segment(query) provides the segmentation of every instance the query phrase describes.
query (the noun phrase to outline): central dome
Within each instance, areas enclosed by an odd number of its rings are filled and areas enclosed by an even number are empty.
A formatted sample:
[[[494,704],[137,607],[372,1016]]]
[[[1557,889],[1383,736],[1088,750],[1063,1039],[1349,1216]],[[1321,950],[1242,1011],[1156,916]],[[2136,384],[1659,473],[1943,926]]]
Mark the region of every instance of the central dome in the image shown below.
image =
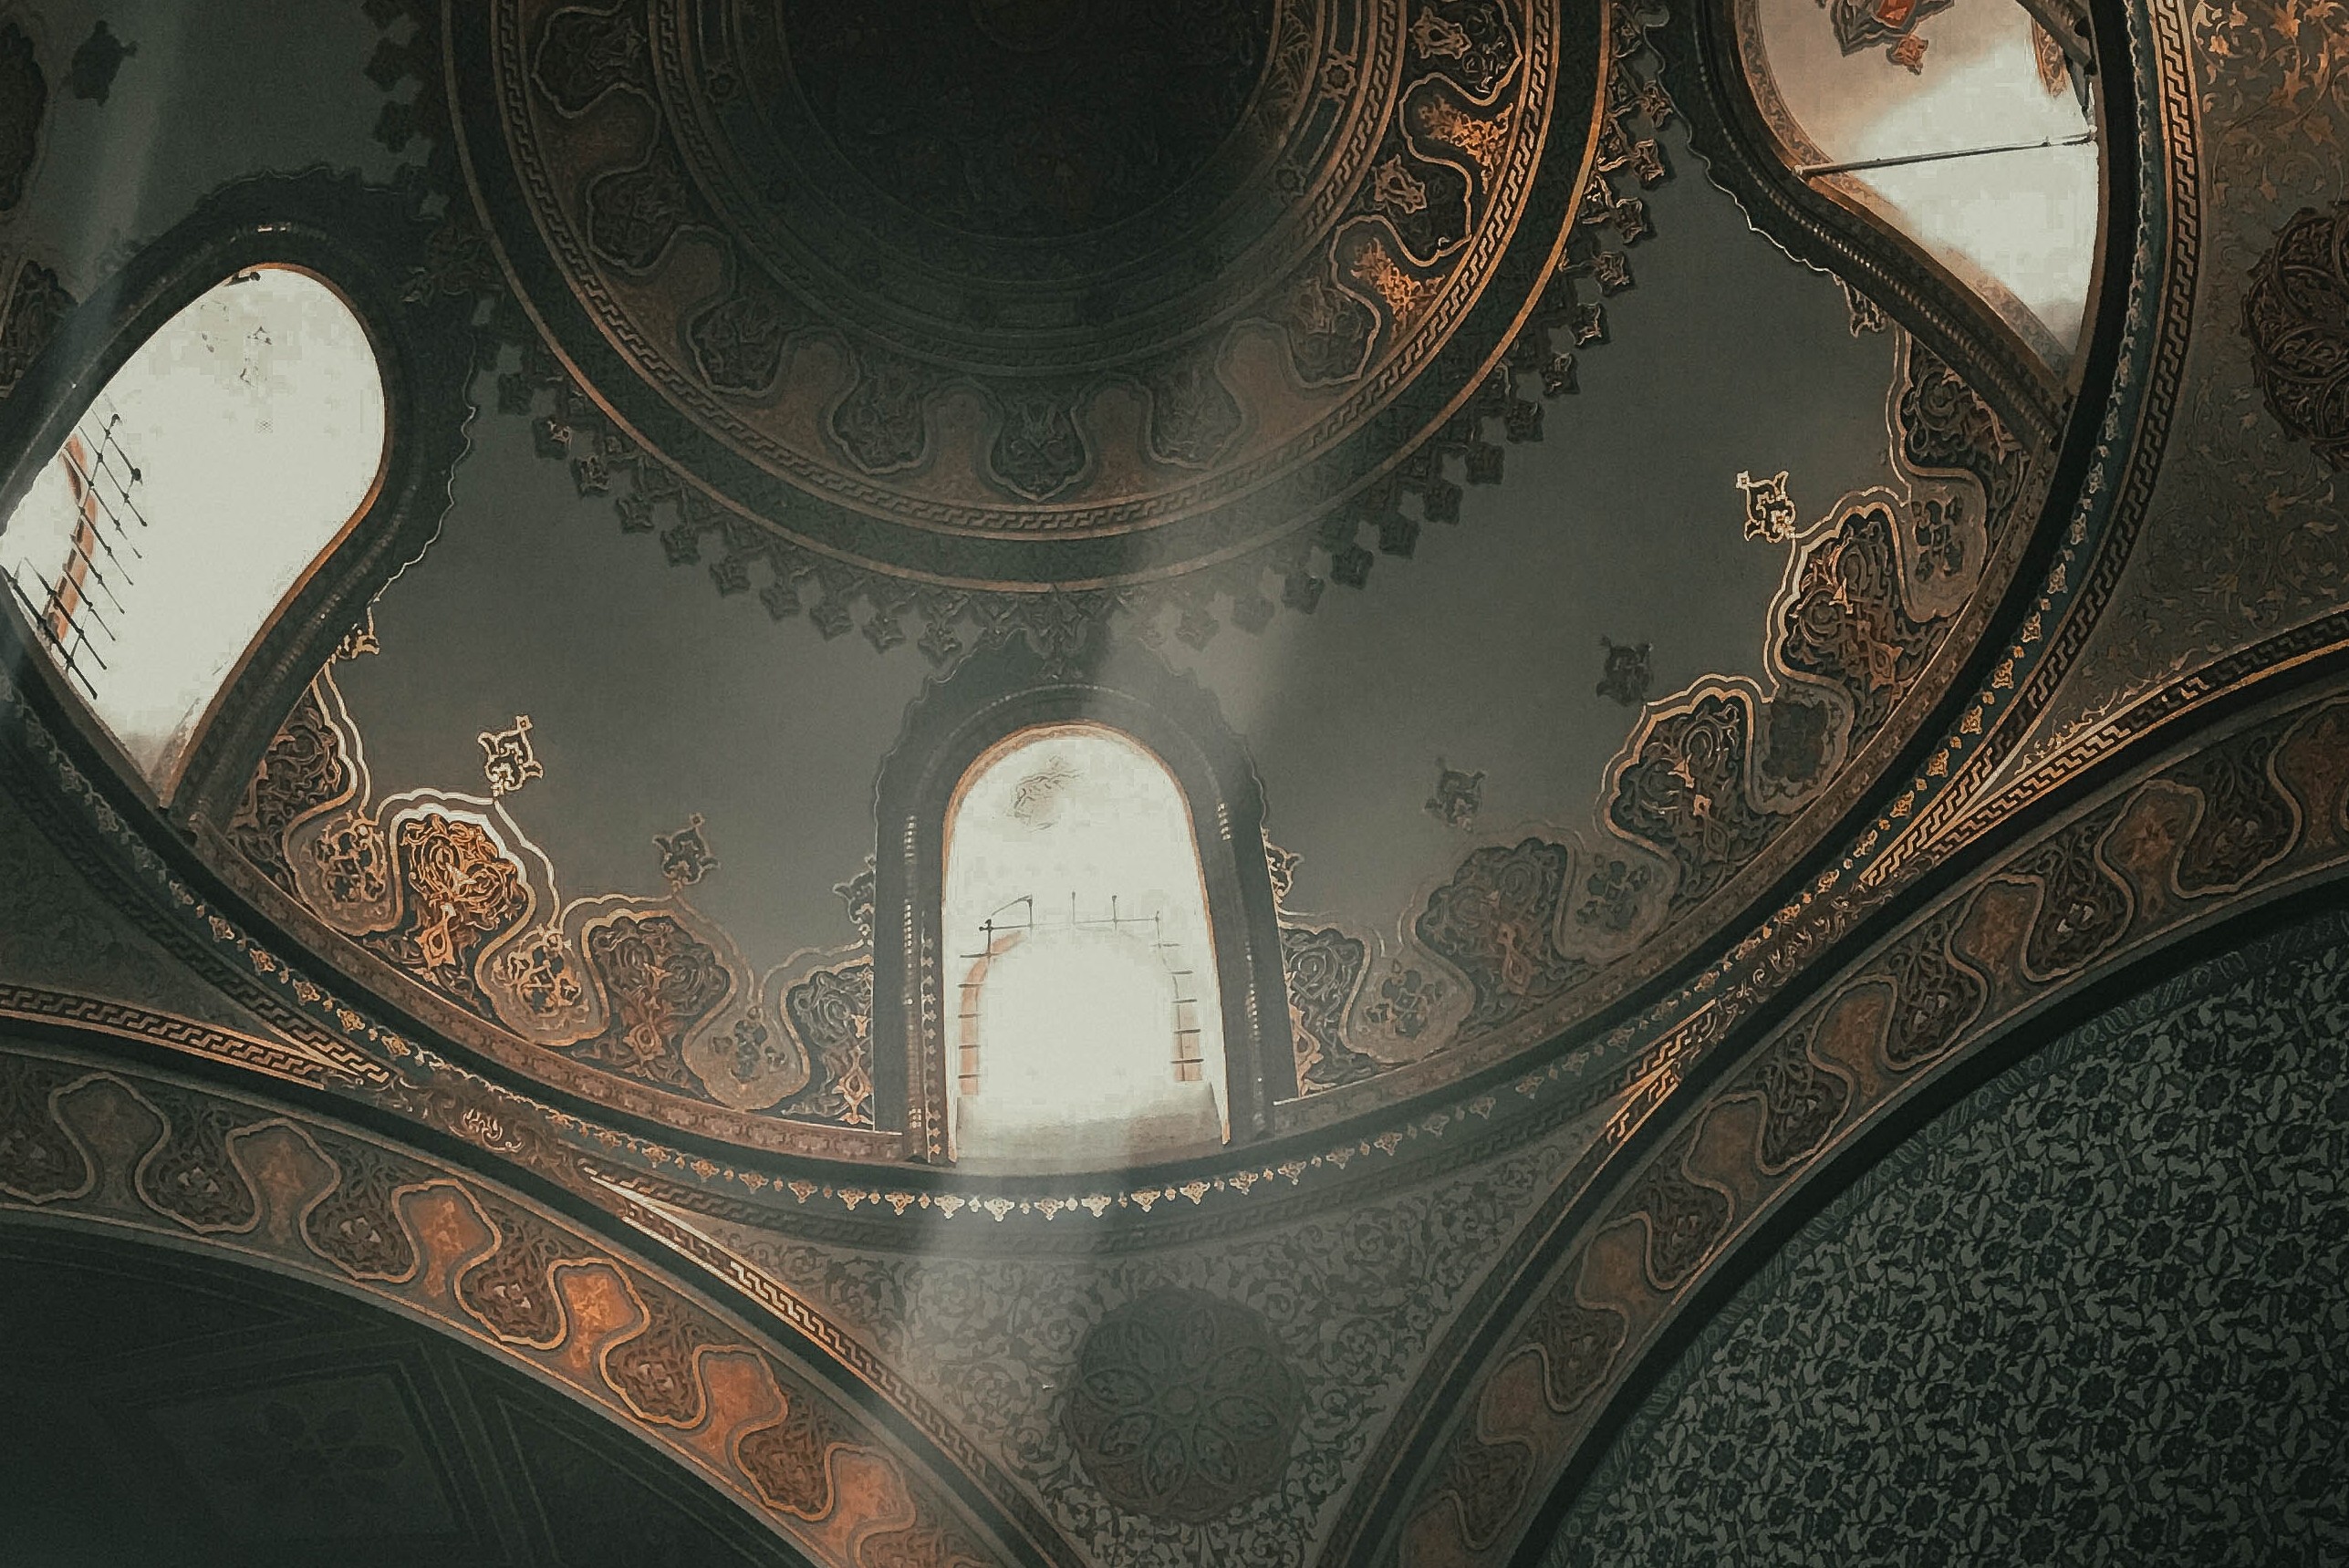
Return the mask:
[[[1604,6],[1563,33],[1557,8],[1520,0],[1159,0],[1152,5],[1050,0],[501,0],[463,11],[453,35],[460,114],[481,199],[525,296],[595,403],[616,413],[638,450],[791,543],[929,584],[994,591],[1150,580],[1270,549],[1402,460],[1483,384],[1543,298],[1580,196],[1599,106]]]
[[[781,10],[791,69],[810,113],[845,159],[885,194],[928,219],[977,236],[1051,240],[1108,227],[1143,213],[1195,177],[1238,130],[1264,72],[1274,20],[1273,0],[1172,0],[1154,5],[1097,5],[1079,0],[783,0]]]

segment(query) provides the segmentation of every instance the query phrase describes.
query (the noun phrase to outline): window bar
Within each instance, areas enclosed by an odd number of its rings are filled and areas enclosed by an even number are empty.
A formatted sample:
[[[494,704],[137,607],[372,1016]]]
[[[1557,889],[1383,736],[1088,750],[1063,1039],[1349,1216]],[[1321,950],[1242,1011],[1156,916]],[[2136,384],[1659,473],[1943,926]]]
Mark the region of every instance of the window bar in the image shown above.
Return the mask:
[[[109,417],[98,438],[96,466],[104,470],[108,478],[112,481],[116,491],[141,527],[150,525],[131,494],[131,487],[142,482],[141,471],[118,440],[114,432],[120,421],[120,411],[109,411]],[[120,458],[121,467],[129,472],[127,481],[113,472],[115,457]]]
[[[103,590],[116,612],[121,613],[123,607],[105,571],[88,553],[88,543],[94,542],[105,549],[103,539],[86,525],[77,531],[69,563],[78,562],[78,570],[69,566],[69,575],[73,577],[72,587],[85,601],[92,586]],[[112,559],[112,552],[108,550],[109,558]]]
[[[76,650],[86,650],[101,670],[106,666],[101,655],[88,646],[86,638],[77,637],[77,649],[70,649],[64,646],[42,610],[35,605],[13,573],[0,573],[44,640],[49,644],[53,653],[68,674],[76,680],[94,701],[98,695],[87,672],[80,668]],[[55,593],[50,585],[37,572],[34,575],[47,595]]]
[[[959,987],[961,1000],[957,1021],[957,1093],[967,1097],[979,1092],[978,997],[992,956],[995,926],[992,916],[981,925],[982,945],[979,953],[964,955],[971,962]]]
[[[143,554],[131,540],[130,535],[115,508],[114,503],[109,501],[102,493],[92,490],[88,498],[102,514],[134,558],[143,559]],[[120,498],[123,505],[130,510],[141,527],[149,526],[127,494]]]
[[[61,644],[68,630],[81,632],[87,642],[86,620],[93,620],[109,642],[120,639],[111,624],[84,591],[83,573],[68,571],[54,585],[36,573],[47,597],[46,617],[52,618],[50,634],[52,641]],[[69,568],[74,561],[87,559],[78,555],[68,556]]]
[[[1197,1020],[1197,999],[1195,987],[1190,983],[1197,972],[1191,968],[1176,968],[1167,955],[1180,950],[1180,945],[1166,938],[1162,912],[1152,915],[1156,948],[1176,985],[1173,1004],[1173,1065],[1177,1083],[1197,1083],[1203,1080],[1203,1053],[1201,1030]]]

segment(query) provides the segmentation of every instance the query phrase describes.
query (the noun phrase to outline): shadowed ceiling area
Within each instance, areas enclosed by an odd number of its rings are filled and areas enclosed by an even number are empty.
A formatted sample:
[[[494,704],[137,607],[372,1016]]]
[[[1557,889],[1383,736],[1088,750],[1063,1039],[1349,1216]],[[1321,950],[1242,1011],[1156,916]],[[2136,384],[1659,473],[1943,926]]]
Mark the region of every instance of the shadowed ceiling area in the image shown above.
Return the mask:
[[[0,1438],[0,1491],[6,1493],[9,1560],[41,1568],[215,1568],[345,1563],[361,1568],[782,1568],[799,1561],[727,1501],[649,1456],[561,1397],[418,1324],[262,1272],[146,1247],[15,1228],[0,1235],[0,1328],[14,1347],[0,1373],[0,1396],[16,1414]]]

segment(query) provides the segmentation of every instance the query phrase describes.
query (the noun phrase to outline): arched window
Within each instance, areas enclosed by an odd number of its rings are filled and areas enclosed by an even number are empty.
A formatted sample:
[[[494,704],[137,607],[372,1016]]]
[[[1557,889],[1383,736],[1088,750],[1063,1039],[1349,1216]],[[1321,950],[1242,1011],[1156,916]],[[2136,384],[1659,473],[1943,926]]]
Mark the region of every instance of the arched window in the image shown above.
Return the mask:
[[[961,1158],[1117,1165],[1145,1155],[1217,1142],[1228,1137],[1222,1010],[1207,892],[1191,813],[1179,782],[1159,757],[1123,732],[1080,722],[1028,727],[1000,742],[968,768],[946,811],[942,922],[956,1010],[947,1031],[950,1147]]]
[[[140,347],[91,403],[0,531],[0,560],[12,598],[66,678],[159,794],[167,799],[213,705],[286,601],[367,507],[380,480],[387,450],[386,395],[374,348],[352,308],[318,276],[292,267],[265,265],[238,272],[194,299]]]
[[[2075,350],[2086,307],[2098,231],[2100,157],[2094,136],[2085,47],[2062,0],[1735,0],[1745,75],[1783,159],[1813,188],[1894,226],[1970,289],[2050,366],[2061,369]]]

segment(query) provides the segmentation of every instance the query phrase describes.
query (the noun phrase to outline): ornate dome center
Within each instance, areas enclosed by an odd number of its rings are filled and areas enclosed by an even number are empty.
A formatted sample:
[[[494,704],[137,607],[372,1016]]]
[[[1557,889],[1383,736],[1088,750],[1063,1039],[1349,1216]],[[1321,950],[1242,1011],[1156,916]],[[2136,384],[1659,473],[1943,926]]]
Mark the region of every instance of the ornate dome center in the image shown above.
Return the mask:
[[[794,79],[812,116],[847,162],[886,195],[929,220],[977,236],[1047,240],[1103,228],[1140,214],[1196,176],[1240,129],[1268,58],[1275,0],[1176,0],[1151,5],[1106,5],[1055,0],[781,0],[782,27]]]
[[[785,542],[929,583],[992,590],[1128,582],[1195,570],[1303,531],[1449,421],[1511,349],[1544,292],[1579,198],[1597,113],[1606,10],[1573,18],[1523,0],[1169,0],[1148,5],[1039,0],[505,0],[468,11],[454,31],[459,109],[481,202],[531,306],[584,386],[645,452]]]

